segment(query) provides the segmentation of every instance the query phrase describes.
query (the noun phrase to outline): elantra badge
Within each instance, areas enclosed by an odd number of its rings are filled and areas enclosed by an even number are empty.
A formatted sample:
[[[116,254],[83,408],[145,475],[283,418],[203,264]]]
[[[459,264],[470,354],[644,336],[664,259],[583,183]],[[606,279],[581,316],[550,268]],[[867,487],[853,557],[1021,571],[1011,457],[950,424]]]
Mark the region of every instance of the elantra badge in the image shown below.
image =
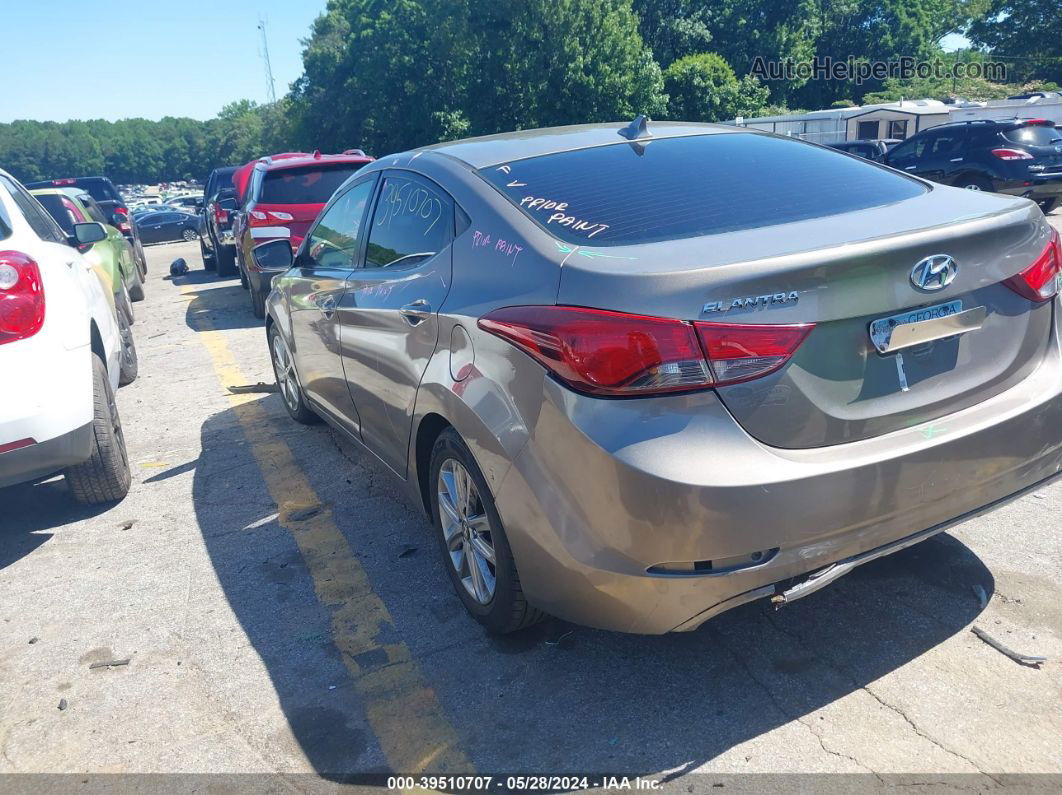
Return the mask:
[[[720,301],[711,301],[704,304],[702,308],[702,313],[721,312],[740,309],[759,309],[794,302],[800,298],[797,291],[746,297]]]
[[[913,285],[918,289],[929,292],[938,291],[951,284],[957,275],[958,267],[957,263],[948,255],[939,254],[928,257],[918,262],[911,271],[910,279]]]

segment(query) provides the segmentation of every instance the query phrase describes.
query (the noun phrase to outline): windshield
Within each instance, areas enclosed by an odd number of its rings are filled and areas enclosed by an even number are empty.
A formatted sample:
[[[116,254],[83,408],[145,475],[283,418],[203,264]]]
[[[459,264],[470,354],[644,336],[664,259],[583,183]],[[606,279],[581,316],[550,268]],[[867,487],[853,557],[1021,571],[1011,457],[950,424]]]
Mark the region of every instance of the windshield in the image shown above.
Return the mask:
[[[867,162],[798,141],[757,134],[736,133],[704,135],[648,141],[643,144],[624,143],[546,155],[480,169],[479,174],[554,236],[571,243],[632,244],[715,234],[793,222],[885,205],[919,195],[927,191],[920,183]]]
[[[257,202],[268,204],[317,204],[327,202],[335,191],[349,177],[363,166],[359,163],[346,163],[332,166],[313,165],[266,172]]]

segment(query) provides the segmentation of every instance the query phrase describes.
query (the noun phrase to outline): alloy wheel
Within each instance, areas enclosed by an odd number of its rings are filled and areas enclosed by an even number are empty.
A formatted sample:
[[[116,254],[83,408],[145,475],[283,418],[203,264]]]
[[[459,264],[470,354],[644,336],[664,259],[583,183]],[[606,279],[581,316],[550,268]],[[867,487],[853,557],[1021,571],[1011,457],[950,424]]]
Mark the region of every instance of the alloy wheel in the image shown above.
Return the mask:
[[[496,558],[490,522],[477,489],[467,469],[457,459],[449,458],[440,467],[437,486],[439,511],[443,535],[451,563],[469,595],[481,605],[486,605],[493,599],[496,588]]]
[[[283,398],[289,409],[293,412],[298,412],[300,399],[298,382],[289,351],[282,337],[279,332],[273,335],[273,361],[276,378]]]
[[[193,242],[198,238],[198,234],[194,230],[190,229],[185,229],[182,234],[183,239],[188,242]]]

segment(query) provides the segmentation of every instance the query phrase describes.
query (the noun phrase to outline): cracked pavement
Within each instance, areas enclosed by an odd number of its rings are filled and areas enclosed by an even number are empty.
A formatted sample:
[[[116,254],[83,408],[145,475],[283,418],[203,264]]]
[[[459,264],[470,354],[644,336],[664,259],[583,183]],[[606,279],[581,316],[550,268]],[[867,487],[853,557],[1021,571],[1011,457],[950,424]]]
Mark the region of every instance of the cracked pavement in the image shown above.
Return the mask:
[[[507,638],[489,638],[464,613],[444,572],[429,524],[389,474],[323,426],[302,428],[289,421],[275,392],[244,396],[256,413],[240,416],[212,363],[204,329],[213,329],[250,383],[273,382],[263,334],[238,283],[204,277],[194,243],[151,247],[147,301],[136,305],[141,376],[117,396],[135,473],[128,499],[106,510],[78,508],[58,480],[0,492],[0,772],[331,774],[387,771],[394,747],[415,742],[418,715],[398,716],[390,724],[351,669],[312,559],[264,482],[261,438],[273,440],[289,453],[391,618],[379,650],[405,649],[465,757],[480,772],[669,774],[678,783],[709,781],[690,773],[853,773],[886,784],[894,774],[965,775],[956,786],[990,787],[1009,774],[1062,773],[1062,485],[1058,480],[933,539],[863,567],[816,594],[775,612],[765,603],[752,603],[712,620],[697,632],[660,637],[623,636],[550,622]],[[975,623],[1014,650],[1049,657],[1039,669],[1018,665],[971,634]],[[184,256],[194,270],[181,284],[162,279],[175,256]],[[89,669],[91,662],[129,657],[128,666]],[[979,584],[990,598],[983,610],[973,588]],[[261,424],[251,434],[247,415]]]

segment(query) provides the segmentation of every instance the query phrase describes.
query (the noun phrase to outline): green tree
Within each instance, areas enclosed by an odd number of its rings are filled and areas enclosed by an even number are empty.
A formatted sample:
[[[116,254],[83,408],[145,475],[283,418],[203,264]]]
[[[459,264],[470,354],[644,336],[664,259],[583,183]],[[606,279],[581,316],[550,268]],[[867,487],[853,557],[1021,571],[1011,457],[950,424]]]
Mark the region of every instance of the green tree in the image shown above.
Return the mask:
[[[630,119],[640,113],[659,117],[667,110],[661,71],[641,38],[629,0],[495,0],[469,22],[474,43],[473,82],[465,113],[475,134],[575,123]]]
[[[458,136],[537,126],[631,118],[639,112],[660,116],[666,107],[660,70],[641,38],[629,0],[399,0],[330,0],[326,13],[317,19],[303,53],[304,75],[296,82],[291,100],[298,137],[307,144],[339,148],[358,146],[377,153],[406,149]]]
[[[714,52],[684,56],[671,64],[664,72],[665,87],[670,99],[669,114],[671,118],[693,121],[724,121],[740,116],[758,115],[766,106],[770,92],[754,77],[746,76],[739,80],[727,62]]]
[[[993,58],[1010,64],[1009,78],[1018,81],[1038,79],[1062,83],[1062,36],[1059,29],[1062,24],[1062,0],[992,0],[987,12],[970,26],[967,35],[975,43],[988,49]]]

